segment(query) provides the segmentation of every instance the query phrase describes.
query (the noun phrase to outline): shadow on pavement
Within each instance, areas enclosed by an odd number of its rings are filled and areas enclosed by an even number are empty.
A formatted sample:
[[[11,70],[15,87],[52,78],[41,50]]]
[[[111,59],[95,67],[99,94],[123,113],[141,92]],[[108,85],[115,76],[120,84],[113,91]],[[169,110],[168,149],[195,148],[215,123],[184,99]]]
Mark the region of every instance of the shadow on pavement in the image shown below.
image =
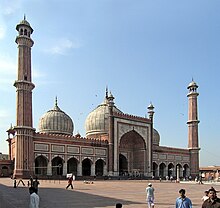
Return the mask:
[[[122,203],[123,205],[142,204],[144,203],[139,203],[131,201],[123,200],[109,197],[105,197],[81,192],[77,190],[73,190],[69,189],[68,190],[59,188],[45,188],[43,187],[39,189],[40,203],[40,208],[74,208],[72,207],[79,208],[95,208],[113,206],[118,202]],[[10,187],[0,184],[0,208],[24,208],[28,207],[29,203],[29,192],[28,187],[18,187],[16,188]]]

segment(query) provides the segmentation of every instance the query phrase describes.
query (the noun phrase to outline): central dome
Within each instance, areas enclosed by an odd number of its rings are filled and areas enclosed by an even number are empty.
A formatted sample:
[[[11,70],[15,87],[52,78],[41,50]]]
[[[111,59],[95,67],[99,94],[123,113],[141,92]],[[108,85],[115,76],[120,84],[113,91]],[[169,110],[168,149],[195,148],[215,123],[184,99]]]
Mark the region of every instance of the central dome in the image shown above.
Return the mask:
[[[106,96],[103,102],[94,109],[87,117],[85,122],[86,136],[87,137],[93,137],[95,138],[101,135],[108,134],[109,130],[109,104],[111,99],[113,103],[113,100],[114,98],[111,93],[110,96]],[[113,107],[113,112],[115,112],[122,113],[114,104]]]
[[[72,135],[73,133],[73,123],[71,118],[64,112],[58,107],[57,102],[57,98],[53,109],[47,112],[40,118],[39,125],[39,132],[42,133],[63,134],[66,135]]]

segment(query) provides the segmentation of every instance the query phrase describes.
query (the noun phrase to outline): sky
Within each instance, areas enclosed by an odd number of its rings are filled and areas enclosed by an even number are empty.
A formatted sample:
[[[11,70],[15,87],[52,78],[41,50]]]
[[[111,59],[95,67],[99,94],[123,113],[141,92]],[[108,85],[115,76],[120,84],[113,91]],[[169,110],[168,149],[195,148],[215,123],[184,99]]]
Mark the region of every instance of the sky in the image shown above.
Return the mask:
[[[36,86],[33,92],[33,112],[34,126],[38,132],[39,118],[46,112],[54,107],[56,95],[58,99],[58,106],[71,117],[74,123],[74,135],[78,133],[85,137],[85,120],[89,113],[104,100],[106,85],[115,98],[115,105],[125,113],[143,117],[147,116],[147,106],[152,102],[155,108],[154,121],[154,128],[160,133],[160,145],[174,147],[187,148],[188,142],[188,109],[187,86],[193,79],[199,86],[198,108],[199,128],[200,166],[220,165],[220,156],[219,151],[220,141],[218,131],[220,127],[219,119],[220,93],[220,52],[220,0],[186,0],[182,1],[170,0],[65,0],[60,1],[56,0],[1,0],[0,5],[0,141],[0,152],[8,154],[7,134],[6,130],[11,126],[15,126],[16,112],[16,90],[13,85],[17,75],[17,56],[18,52],[15,40],[17,33],[15,27],[26,15],[26,19],[31,25],[34,30],[32,37],[35,43],[32,49],[32,68],[33,76],[32,81]]]

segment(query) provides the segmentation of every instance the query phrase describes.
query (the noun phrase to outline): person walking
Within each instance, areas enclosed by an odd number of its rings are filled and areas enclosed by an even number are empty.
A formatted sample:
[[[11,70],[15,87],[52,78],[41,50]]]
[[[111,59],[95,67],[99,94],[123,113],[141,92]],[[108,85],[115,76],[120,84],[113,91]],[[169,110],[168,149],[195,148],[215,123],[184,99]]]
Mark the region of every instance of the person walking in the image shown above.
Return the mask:
[[[29,190],[30,195],[30,199],[29,208],[39,208],[39,200],[40,202],[39,197],[35,192],[35,188],[34,187],[30,187]]]
[[[176,200],[176,208],[192,208],[192,204],[191,200],[187,197],[186,197],[185,193],[186,193],[185,189],[181,189],[179,190],[180,198],[179,196]]]
[[[149,183],[147,189],[146,187],[146,191],[147,195],[146,200],[148,204],[148,208],[154,208],[154,188],[153,188],[151,183]]]
[[[73,188],[73,183],[72,185],[73,181],[73,174],[72,176],[68,178],[68,184],[66,188],[67,190],[70,185],[72,190]]]
[[[33,182],[33,188],[35,189],[35,193],[38,194],[38,187],[40,183],[39,182],[37,176]]]
[[[208,196],[209,198],[205,201],[203,202],[202,207],[203,208],[220,208],[220,198],[218,198],[216,194],[216,190],[213,188],[212,188],[208,190]]]

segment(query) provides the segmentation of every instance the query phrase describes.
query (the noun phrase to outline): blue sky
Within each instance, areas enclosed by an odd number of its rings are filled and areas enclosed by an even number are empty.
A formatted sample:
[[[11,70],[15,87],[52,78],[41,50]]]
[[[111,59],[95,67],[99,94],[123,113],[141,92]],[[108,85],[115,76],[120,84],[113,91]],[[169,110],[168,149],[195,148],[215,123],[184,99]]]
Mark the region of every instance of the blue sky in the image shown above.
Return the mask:
[[[198,98],[199,118],[200,166],[219,165],[219,150],[220,142],[219,135],[220,99],[219,92],[220,84],[219,73],[220,59],[219,55],[220,47],[220,1],[216,0],[187,0],[183,1],[169,0],[140,0],[136,1],[126,0],[64,0],[60,1],[56,0],[10,0],[0,0],[0,90],[0,152],[8,153],[7,136],[6,131],[11,125],[15,125],[15,110],[16,96],[13,84],[16,79],[17,67],[17,47],[14,41],[17,34],[15,27],[23,18],[24,14],[34,30],[32,37],[35,43],[32,49],[32,59],[33,83],[37,86],[33,91],[33,107],[34,127],[38,130],[38,121],[45,112],[53,108],[56,95],[58,99],[58,106],[74,120],[74,135],[78,132],[85,137],[84,123],[88,114],[99,104],[103,101],[106,84],[115,98],[115,103],[118,108],[125,113],[144,117],[147,113],[147,106],[152,102],[155,107],[154,127],[159,131],[161,139],[161,145],[174,147],[187,148],[187,138],[188,128],[186,123],[188,118],[188,113],[187,87],[193,78],[199,86],[198,90],[200,94]]]

